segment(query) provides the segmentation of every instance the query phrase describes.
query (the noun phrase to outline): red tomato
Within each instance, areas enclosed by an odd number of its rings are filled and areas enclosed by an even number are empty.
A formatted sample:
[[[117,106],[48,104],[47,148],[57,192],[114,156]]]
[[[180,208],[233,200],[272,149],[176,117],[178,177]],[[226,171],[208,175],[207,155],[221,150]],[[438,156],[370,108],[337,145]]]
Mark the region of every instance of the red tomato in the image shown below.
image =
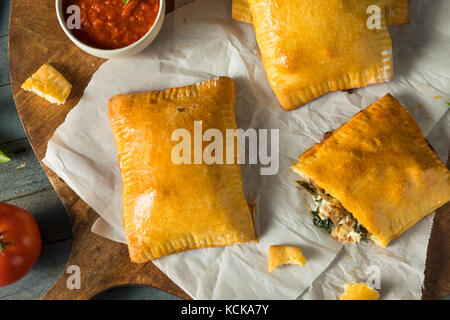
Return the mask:
[[[8,285],[20,279],[29,272],[37,260],[40,254],[42,245],[41,238],[38,226],[33,216],[28,212],[15,206],[4,203],[0,203],[0,286]]]

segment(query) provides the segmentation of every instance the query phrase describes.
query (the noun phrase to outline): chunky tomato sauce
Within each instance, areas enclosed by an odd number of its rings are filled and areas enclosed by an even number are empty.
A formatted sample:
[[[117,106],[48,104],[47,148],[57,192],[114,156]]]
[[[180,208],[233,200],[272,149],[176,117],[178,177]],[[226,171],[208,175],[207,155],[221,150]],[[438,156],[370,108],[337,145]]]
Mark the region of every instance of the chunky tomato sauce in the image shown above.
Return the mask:
[[[123,0],[64,0],[64,9],[66,20],[74,13],[67,14],[66,8],[72,5],[76,5],[80,8],[81,18],[81,29],[72,29],[73,35],[83,42],[91,46],[102,49],[115,49],[127,46],[139,40],[151,28],[155,21],[159,10],[159,0],[130,0],[128,4],[124,4]]]

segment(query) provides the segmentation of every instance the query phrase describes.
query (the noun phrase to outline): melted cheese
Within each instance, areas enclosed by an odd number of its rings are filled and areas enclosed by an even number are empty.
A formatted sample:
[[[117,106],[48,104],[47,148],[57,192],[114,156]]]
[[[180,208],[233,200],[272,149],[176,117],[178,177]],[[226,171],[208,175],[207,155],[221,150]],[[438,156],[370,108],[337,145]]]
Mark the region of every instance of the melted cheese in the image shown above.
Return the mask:
[[[339,241],[344,241],[359,242],[361,239],[361,234],[354,231],[355,224],[357,224],[357,221],[352,217],[348,214],[343,217],[338,223],[334,230],[332,231],[331,235],[336,239]]]
[[[315,200],[319,202],[318,213],[320,218],[323,220],[329,219],[333,221],[334,227],[331,233],[332,237],[339,241],[350,242],[359,242],[361,239],[361,233],[356,232],[354,229],[358,224],[358,222],[349,212],[345,210],[339,202],[330,196],[324,194],[320,191],[321,198]]]

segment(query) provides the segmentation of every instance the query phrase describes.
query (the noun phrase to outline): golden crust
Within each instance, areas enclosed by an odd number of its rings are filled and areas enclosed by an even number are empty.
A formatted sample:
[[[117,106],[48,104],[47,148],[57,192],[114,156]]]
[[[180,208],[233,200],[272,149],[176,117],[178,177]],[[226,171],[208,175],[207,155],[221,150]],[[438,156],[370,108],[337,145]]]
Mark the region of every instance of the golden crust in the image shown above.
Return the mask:
[[[232,18],[235,20],[247,23],[252,23],[252,18],[248,2],[248,0],[233,0],[232,3]]]
[[[357,114],[348,122],[332,133],[329,137],[306,152],[298,159],[298,163],[292,166],[292,170],[303,176],[307,176],[337,200],[375,237],[374,241],[382,247],[386,247],[391,240],[395,239],[421,219],[450,200],[450,172],[427,143],[419,127],[413,118],[394,97],[388,94]]]
[[[386,24],[388,25],[400,25],[409,23],[409,4],[408,0],[383,0],[387,2],[385,8]]]
[[[65,103],[66,99],[70,94],[72,86],[65,78],[65,77],[49,64],[45,62],[41,67],[24,82],[21,87],[27,91],[31,91],[35,93],[44,98],[50,102],[60,104]]]
[[[331,91],[351,89],[390,80],[393,75],[392,46],[383,16],[380,29],[367,29],[367,12],[368,2],[364,0],[337,1],[333,0],[294,0],[290,1],[274,0],[249,0],[257,40],[261,53],[262,61],[270,84],[281,105],[289,111]]]
[[[379,295],[378,291],[370,287],[363,283],[349,283],[345,285],[345,292],[342,296],[341,294],[340,300],[378,300],[379,296]]]
[[[292,246],[280,245],[271,245],[269,248],[268,271],[271,272],[276,268],[281,265],[286,264],[299,265],[304,266],[307,261],[302,252],[300,248]]]
[[[175,164],[171,159],[172,148],[180,142],[170,140],[175,129],[185,128],[194,137],[194,121],[202,121],[202,129],[216,128],[225,135],[225,129],[236,129],[234,110],[235,92],[233,79],[221,77],[189,86],[165,90],[115,96],[109,100],[109,117],[116,144],[123,183],[123,219],[130,256],[133,262],[141,263],[173,253],[198,248],[221,246],[250,241],[255,238],[253,223],[242,189],[241,171],[239,164]],[[194,155],[194,148],[192,143],[191,155]]]
[[[380,0],[383,1],[387,1],[385,9],[386,24],[389,25],[409,24],[409,5],[408,0]],[[232,0],[232,18],[235,20],[247,23],[252,23],[252,17],[248,2],[248,0]]]

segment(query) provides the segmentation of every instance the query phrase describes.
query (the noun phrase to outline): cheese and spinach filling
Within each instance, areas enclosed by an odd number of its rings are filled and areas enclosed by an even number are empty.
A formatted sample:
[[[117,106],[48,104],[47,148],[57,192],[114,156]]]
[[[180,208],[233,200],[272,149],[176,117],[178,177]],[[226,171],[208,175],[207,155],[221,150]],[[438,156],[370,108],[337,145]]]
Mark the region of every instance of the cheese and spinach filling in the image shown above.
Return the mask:
[[[356,242],[363,241],[367,242],[371,238],[371,234],[357,221],[350,212],[346,210],[338,200],[334,198],[324,190],[311,181],[296,181],[301,187],[312,195],[316,205],[316,209],[311,211],[314,225],[325,230],[335,239],[339,241],[350,242]]]

